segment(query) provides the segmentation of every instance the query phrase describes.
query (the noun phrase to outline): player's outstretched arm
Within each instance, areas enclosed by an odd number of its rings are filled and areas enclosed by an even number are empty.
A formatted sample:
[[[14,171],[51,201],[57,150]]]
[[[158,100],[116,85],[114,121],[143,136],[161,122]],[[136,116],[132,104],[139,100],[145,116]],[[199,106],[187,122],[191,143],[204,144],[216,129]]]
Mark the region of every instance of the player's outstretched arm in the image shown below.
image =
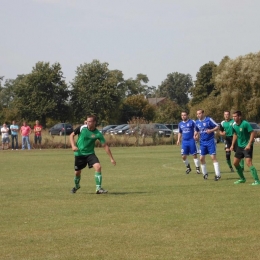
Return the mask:
[[[107,143],[103,144],[103,146],[106,152],[109,156],[110,160],[113,165],[116,165],[116,162],[113,157],[110,149],[108,145],[106,144]]]

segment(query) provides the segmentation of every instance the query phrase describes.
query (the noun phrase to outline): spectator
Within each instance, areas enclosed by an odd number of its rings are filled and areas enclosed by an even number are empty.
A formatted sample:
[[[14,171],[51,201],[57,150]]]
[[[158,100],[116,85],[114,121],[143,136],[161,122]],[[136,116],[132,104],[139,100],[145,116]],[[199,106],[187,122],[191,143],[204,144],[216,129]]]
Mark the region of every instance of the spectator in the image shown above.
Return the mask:
[[[26,144],[29,151],[31,149],[29,137],[31,133],[31,129],[30,126],[27,125],[26,120],[25,122],[24,120],[23,125],[20,130],[20,131],[22,138],[22,150],[26,149],[25,148],[25,146]]]
[[[40,125],[38,120],[36,120],[34,128],[34,144],[35,144],[34,148],[36,148],[36,147],[40,149],[41,151],[41,147],[42,135],[41,137],[42,126]]]
[[[19,126],[15,123],[17,122],[13,121],[11,127],[10,125],[11,132],[12,148],[13,151],[14,149],[18,150],[18,136]]]
[[[10,143],[9,134],[9,129],[6,124],[7,123],[4,123],[2,129],[1,127],[2,141],[2,149],[3,151],[6,145],[6,149],[9,149],[9,141]]]

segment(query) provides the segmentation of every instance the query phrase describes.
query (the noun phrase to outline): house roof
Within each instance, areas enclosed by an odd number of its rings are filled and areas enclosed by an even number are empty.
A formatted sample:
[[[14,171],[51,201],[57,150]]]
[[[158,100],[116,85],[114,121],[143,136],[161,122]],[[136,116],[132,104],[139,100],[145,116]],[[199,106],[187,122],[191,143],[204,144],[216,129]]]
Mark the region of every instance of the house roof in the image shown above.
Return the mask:
[[[162,97],[158,98],[149,98],[147,99],[149,103],[149,104],[154,105],[156,105],[160,103],[166,99],[166,97]]]

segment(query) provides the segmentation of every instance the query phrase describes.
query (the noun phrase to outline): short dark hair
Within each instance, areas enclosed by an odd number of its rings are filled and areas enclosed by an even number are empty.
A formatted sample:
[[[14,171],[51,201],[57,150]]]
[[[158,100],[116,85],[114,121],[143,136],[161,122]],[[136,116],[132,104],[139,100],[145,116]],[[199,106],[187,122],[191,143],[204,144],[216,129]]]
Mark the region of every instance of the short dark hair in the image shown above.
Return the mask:
[[[203,109],[199,109],[196,111],[202,111],[200,112],[204,113],[204,110]]]
[[[97,122],[97,117],[94,115],[88,115],[87,118],[92,118],[93,120],[93,121]]]
[[[181,114],[183,113],[187,113],[185,114],[188,115],[190,114],[186,111],[182,111]]]
[[[237,114],[237,116],[242,116],[242,112],[238,110],[238,111],[233,112],[233,114]]]

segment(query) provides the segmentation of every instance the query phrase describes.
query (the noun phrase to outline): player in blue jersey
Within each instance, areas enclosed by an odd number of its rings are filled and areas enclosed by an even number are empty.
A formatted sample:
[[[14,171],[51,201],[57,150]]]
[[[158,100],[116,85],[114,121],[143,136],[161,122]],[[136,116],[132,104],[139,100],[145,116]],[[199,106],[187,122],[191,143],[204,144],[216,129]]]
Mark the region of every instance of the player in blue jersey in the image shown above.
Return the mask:
[[[197,174],[200,174],[200,170],[199,161],[197,157],[197,153],[198,153],[195,139],[194,138],[194,133],[196,125],[194,120],[189,119],[188,114],[188,113],[183,111],[181,114],[182,121],[178,124],[178,131],[179,129],[177,144],[179,146],[182,139],[181,153],[183,161],[186,166],[186,174],[189,174],[191,171],[191,169],[189,161],[187,158],[188,155],[192,155],[196,169]]]
[[[214,132],[218,130],[219,127],[217,123],[211,118],[204,115],[204,110],[200,109],[198,110],[197,111],[197,116],[198,120],[196,120],[196,127],[194,135],[195,139],[201,138],[200,139],[200,156],[201,168],[203,175],[204,179],[208,179],[208,174],[206,168],[206,164],[205,157],[208,153],[211,157],[213,162],[215,173],[215,181],[218,181],[221,177],[219,166],[219,164],[216,157],[216,145],[214,136]]]

